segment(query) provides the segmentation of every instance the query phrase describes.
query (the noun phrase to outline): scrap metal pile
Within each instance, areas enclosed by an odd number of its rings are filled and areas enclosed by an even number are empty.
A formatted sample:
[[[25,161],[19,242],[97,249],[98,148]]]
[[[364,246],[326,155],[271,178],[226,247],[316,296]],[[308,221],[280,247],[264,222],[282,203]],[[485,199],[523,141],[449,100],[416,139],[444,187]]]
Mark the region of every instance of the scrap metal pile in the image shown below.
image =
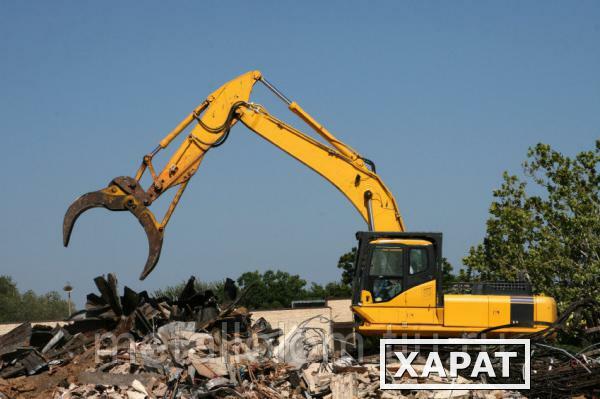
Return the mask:
[[[593,343],[579,350],[559,346],[550,338],[564,327],[568,321],[577,320],[582,311],[587,311],[590,318],[600,322],[600,303],[590,298],[585,298],[571,304],[558,318],[556,322],[545,331],[527,336],[531,340],[532,350],[532,357],[531,394],[535,397],[570,397],[574,395],[587,395],[594,398],[600,396],[600,355],[599,326],[589,327],[584,331],[588,341]]]
[[[73,316],[68,323],[52,328],[25,323],[0,338],[0,399],[33,398],[106,398],[118,399],[225,397],[255,399],[313,398],[336,399],[369,398],[483,398],[522,397],[519,392],[495,391],[383,391],[379,389],[380,379],[378,357],[366,358],[360,363],[343,351],[334,352],[325,328],[314,327],[314,319],[309,319],[287,332],[272,328],[265,319],[252,320],[250,312],[238,304],[249,292],[245,290],[238,294],[236,285],[230,279],[225,283],[224,302],[220,304],[212,291],[197,292],[192,277],[177,298],[155,298],[144,292],[138,293],[125,286],[122,296],[118,294],[115,275],[94,279],[100,294],[88,294],[85,310]],[[585,360],[584,369],[578,364],[557,363],[555,369],[560,375],[572,377],[575,373],[590,371],[585,378],[589,380],[600,376],[600,362],[596,362],[598,346],[574,358]],[[443,378],[433,376],[404,382],[419,383],[443,383]],[[535,368],[551,373],[547,364],[538,364]],[[387,379],[393,380],[394,365],[387,372]],[[540,374],[532,379],[547,378],[551,374]]]
[[[95,282],[100,294],[88,294],[85,310],[75,315],[64,325],[53,328],[25,323],[0,338],[0,397],[123,397],[133,398],[156,397],[196,397],[234,392],[249,381],[263,389],[261,381],[268,375],[272,378],[279,373],[285,372],[286,365],[273,363],[268,351],[277,344],[281,331],[272,329],[263,318],[253,323],[247,310],[237,305],[246,292],[237,295],[237,288],[231,279],[226,281],[224,293],[227,302],[220,306],[214,293],[210,291],[197,292],[194,286],[194,278],[190,278],[178,298],[153,298],[146,292],[138,293],[126,286],[121,297],[117,292],[117,279],[112,273],[107,278],[97,277]],[[230,358],[236,358],[236,363],[229,362]]]

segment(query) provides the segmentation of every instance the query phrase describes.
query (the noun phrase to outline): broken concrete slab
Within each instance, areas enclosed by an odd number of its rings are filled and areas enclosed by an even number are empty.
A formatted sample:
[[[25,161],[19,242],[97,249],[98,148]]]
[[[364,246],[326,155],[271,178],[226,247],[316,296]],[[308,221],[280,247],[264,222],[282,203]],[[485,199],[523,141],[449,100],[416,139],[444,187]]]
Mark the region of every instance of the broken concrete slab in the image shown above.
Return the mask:
[[[343,374],[336,374],[331,377],[331,388],[332,399],[353,399],[358,396],[358,385],[355,373],[345,373]]]

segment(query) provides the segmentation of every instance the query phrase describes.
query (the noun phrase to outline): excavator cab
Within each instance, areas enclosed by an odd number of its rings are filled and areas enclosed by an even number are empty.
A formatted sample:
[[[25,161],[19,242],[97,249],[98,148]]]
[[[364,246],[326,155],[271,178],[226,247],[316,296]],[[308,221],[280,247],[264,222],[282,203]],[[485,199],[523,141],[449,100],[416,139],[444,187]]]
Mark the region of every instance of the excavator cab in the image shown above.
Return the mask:
[[[355,271],[353,289],[353,306],[359,306],[364,303],[383,305],[398,301],[399,296],[415,287],[420,286],[425,283],[434,283],[436,290],[431,289],[427,303],[435,305],[441,302],[441,270],[440,259],[442,239],[441,233],[358,232],[357,237],[359,245],[355,265]]]

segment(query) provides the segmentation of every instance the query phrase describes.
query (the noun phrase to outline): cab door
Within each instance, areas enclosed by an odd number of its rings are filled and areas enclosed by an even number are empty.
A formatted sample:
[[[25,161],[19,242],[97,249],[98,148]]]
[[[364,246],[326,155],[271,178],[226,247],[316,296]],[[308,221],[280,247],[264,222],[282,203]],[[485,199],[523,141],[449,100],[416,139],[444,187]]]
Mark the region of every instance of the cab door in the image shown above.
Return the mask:
[[[406,254],[405,289],[407,290],[435,279],[436,278],[435,255],[433,251],[433,245],[427,242],[423,242],[418,245],[407,246],[405,250]]]
[[[437,298],[436,291],[437,286],[433,248],[431,244],[425,244],[411,246],[406,248],[407,268],[405,274],[406,290],[404,294],[407,309],[410,308],[409,315],[409,322],[418,323],[425,323],[432,322],[436,313],[435,311]]]

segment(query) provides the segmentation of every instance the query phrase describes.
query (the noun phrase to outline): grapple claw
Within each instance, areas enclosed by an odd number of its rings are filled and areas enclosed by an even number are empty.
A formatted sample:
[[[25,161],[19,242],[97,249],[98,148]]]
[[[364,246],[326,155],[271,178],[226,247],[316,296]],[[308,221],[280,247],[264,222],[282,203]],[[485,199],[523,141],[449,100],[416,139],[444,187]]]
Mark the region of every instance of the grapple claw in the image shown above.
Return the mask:
[[[152,213],[146,206],[151,203],[151,199],[139,185],[137,181],[130,177],[117,177],[104,189],[83,195],[73,202],[66,212],[63,223],[63,243],[65,247],[68,245],[73,227],[78,217],[86,210],[97,207],[103,207],[112,211],[129,211],[136,217],[145,230],[149,245],[149,254],[144,268],[140,276],[140,280],[145,279],[155,267],[159,259],[163,241],[163,232]]]

